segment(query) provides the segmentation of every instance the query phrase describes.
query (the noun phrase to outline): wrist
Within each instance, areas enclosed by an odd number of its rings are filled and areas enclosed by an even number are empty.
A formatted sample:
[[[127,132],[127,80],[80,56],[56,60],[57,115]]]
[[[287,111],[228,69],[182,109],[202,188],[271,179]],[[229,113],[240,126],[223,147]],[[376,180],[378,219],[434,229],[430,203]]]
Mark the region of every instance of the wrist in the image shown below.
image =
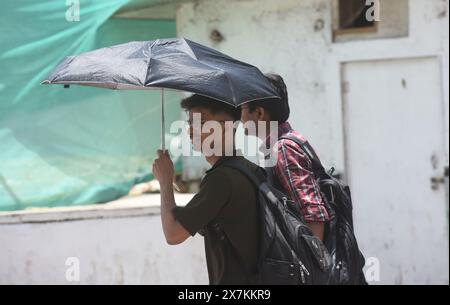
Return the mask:
[[[171,190],[172,188],[172,181],[167,181],[169,180],[165,181],[166,180],[162,181],[159,181],[160,185],[160,187],[161,191],[166,190],[164,191],[168,190]]]

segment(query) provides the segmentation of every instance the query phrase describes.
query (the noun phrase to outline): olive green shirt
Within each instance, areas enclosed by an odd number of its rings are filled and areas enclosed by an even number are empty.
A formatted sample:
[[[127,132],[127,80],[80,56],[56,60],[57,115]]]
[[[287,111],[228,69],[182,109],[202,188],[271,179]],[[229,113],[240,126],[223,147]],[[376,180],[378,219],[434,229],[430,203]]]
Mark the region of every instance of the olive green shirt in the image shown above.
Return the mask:
[[[197,233],[204,235],[206,258],[210,284],[249,284],[250,275],[256,267],[258,255],[258,217],[256,189],[250,181],[239,171],[223,165],[224,161],[230,158],[236,158],[242,160],[246,166],[259,175],[263,174],[262,169],[242,157],[222,157],[206,174],[201,183],[199,191],[185,207],[175,207],[172,212],[179,223],[193,236]],[[224,243],[210,225],[217,222],[222,228],[229,242]]]

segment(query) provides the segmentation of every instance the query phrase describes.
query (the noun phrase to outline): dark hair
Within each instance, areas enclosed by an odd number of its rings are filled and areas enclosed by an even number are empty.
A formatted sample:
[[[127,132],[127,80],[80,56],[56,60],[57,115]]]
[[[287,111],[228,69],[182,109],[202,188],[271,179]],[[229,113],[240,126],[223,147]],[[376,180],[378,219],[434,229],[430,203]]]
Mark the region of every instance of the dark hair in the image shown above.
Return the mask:
[[[227,114],[235,121],[240,119],[240,109],[220,101],[207,97],[197,94],[195,94],[182,100],[180,104],[182,108],[188,111],[195,107],[201,107],[209,110],[213,114],[219,113],[223,113]]]
[[[248,103],[250,113],[251,112],[255,111],[256,107],[262,107],[269,113],[271,120],[277,121],[281,124],[287,121],[289,117],[290,111],[288,100],[288,95],[287,88],[282,77],[277,74],[267,73],[265,76],[276,90],[281,99],[266,99]]]

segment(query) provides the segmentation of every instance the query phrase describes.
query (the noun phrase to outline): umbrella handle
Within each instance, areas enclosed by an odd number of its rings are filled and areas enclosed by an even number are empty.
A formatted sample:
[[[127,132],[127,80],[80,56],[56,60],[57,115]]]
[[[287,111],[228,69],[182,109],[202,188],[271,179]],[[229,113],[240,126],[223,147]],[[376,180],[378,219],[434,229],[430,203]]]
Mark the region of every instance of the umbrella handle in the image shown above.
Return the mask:
[[[164,152],[165,148],[165,126],[164,101],[164,90],[165,89],[161,88],[161,148]]]
[[[164,152],[165,149],[165,120],[164,101],[164,88],[161,88],[161,147]],[[172,183],[173,187],[179,192],[180,190],[176,184],[174,183]]]

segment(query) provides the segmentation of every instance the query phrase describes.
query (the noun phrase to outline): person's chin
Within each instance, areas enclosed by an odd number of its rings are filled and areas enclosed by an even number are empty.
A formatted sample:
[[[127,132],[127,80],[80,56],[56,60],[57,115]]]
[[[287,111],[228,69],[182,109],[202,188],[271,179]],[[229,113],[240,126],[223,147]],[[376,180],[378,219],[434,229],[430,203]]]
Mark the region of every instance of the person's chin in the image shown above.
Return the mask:
[[[200,153],[202,152],[201,145],[201,144],[194,145],[194,144],[191,140],[192,149],[197,152],[201,152]]]
[[[249,129],[245,128],[244,131],[245,136],[256,136],[256,133],[254,132],[250,132]]]

